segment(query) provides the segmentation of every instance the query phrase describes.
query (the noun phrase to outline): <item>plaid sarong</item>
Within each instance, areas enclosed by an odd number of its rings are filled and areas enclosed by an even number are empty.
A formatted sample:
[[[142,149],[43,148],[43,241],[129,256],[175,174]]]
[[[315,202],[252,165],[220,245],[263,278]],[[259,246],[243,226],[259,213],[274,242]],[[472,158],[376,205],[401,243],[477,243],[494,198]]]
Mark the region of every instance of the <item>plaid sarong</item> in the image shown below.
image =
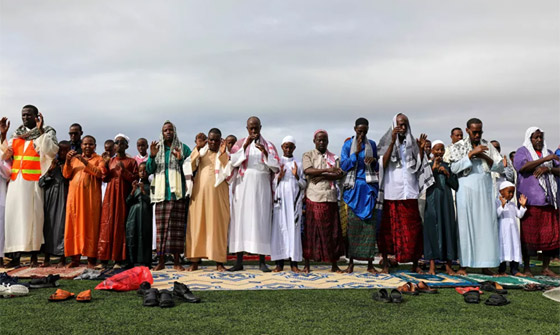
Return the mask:
[[[377,253],[376,246],[376,219],[377,215],[375,208],[371,219],[367,220],[362,220],[356,216],[352,209],[348,207],[347,214],[347,220],[348,228],[347,232],[348,236],[348,246],[347,257],[362,260],[366,260],[373,259]]]
[[[178,253],[182,253],[185,248],[186,216],[186,202],[183,198],[179,200],[164,201],[156,203],[155,208],[156,227],[157,229],[156,250],[158,255]]]
[[[534,256],[537,251],[546,251],[551,250],[556,251],[560,246],[560,224],[558,216],[558,211],[551,205],[547,206],[527,206],[527,210],[521,221],[521,236],[522,250],[525,255]]]
[[[344,253],[344,242],[340,223],[338,206],[338,202],[313,202],[306,198],[305,232],[302,241],[304,258],[320,262],[336,262]]]

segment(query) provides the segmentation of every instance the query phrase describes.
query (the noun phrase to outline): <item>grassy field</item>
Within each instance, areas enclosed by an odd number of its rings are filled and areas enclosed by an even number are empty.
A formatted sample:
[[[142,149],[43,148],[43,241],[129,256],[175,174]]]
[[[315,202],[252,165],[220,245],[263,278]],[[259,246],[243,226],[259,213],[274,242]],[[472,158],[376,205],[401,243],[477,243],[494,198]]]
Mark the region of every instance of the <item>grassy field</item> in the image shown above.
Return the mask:
[[[371,300],[372,290],[300,290],[278,291],[228,291],[196,292],[204,301],[198,305],[178,302],[176,307],[168,309],[142,307],[142,299],[133,292],[93,291],[93,301],[86,305],[72,300],[50,304],[47,299],[54,289],[31,290],[30,296],[8,299],[0,299],[0,334],[163,334],[167,333],[228,334],[490,334],[560,334],[560,304],[543,297],[541,292],[527,292],[520,290],[509,290],[508,298],[512,303],[502,307],[466,304],[461,296],[452,289],[441,289],[438,295],[405,296],[403,304],[384,304]],[[97,281],[78,281],[62,280],[61,288],[75,293],[96,287]],[[485,293],[483,299],[489,296]]]

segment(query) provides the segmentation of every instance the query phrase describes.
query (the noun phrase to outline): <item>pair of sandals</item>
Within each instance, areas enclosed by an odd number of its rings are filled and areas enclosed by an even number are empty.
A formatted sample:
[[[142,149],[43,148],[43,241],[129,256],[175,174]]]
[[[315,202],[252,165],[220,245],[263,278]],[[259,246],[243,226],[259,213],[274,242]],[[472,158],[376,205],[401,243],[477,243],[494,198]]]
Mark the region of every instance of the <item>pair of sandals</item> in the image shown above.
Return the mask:
[[[373,300],[382,302],[387,303],[402,303],[402,300],[403,301],[401,292],[397,289],[392,289],[390,293],[389,293],[387,289],[383,288],[373,293],[372,298]]]
[[[490,296],[485,302],[486,305],[493,306],[502,306],[506,305],[511,302],[505,298],[502,294],[497,294],[495,293],[490,295]],[[463,294],[466,303],[477,304],[481,301],[480,297],[481,291],[477,290],[470,290]]]
[[[523,288],[524,291],[546,291],[550,290],[554,288],[553,286],[539,284],[533,283],[529,283],[531,284],[526,284]]]
[[[507,294],[507,290],[504,289],[501,285],[496,282],[492,281],[484,281],[480,283],[480,288],[484,291],[490,292],[494,292],[501,295],[506,294]]]
[[[437,294],[438,290],[430,288],[424,281],[420,281],[417,285],[411,282],[408,282],[401,286],[396,288],[401,292],[401,293],[409,295],[417,295],[421,293],[432,294]]]
[[[75,297],[75,294],[64,290],[58,289],[57,288],[56,292],[49,297],[48,300],[52,302],[58,302],[68,300]],[[87,290],[79,293],[76,297],[76,301],[85,303],[90,302],[92,298],[91,294],[91,290]]]

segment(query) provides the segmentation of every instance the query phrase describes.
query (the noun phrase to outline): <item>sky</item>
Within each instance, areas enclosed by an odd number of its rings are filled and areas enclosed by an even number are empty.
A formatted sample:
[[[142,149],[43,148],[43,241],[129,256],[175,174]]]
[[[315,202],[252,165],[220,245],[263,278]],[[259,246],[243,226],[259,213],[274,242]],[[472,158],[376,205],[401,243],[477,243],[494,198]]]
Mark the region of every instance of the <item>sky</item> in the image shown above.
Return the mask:
[[[504,154],[522,145],[525,131],[529,126],[543,127],[548,147],[554,149],[560,144],[560,6],[558,1],[398,1],[289,1],[174,1],[40,0],[34,1],[0,0],[0,114],[11,119],[11,132],[21,123],[21,107],[32,103],[43,113],[46,123],[57,130],[59,140],[68,138],[68,125],[77,122],[98,140],[98,153],[102,152],[101,142],[122,132],[134,140],[141,136],[156,141],[166,118],[176,123],[179,139],[193,148],[195,134],[217,127],[226,135],[246,136],[245,122],[252,114],[261,118],[263,137],[279,146],[284,136],[293,135],[297,142],[296,156],[313,148],[313,132],[319,128],[329,131],[330,150],[339,154],[344,140],[353,135],[354,119],[365,116],[371,123],[368,137],[377,142],[389,128],[396,112],[408,114],[413,134],[427,133],[430,140],[440,139],[448,143],[452,127],[465,128],[468,118],[479,117],[484,123],[484,138],[500,140]],[[133,144],[128,153],[137,153]]]

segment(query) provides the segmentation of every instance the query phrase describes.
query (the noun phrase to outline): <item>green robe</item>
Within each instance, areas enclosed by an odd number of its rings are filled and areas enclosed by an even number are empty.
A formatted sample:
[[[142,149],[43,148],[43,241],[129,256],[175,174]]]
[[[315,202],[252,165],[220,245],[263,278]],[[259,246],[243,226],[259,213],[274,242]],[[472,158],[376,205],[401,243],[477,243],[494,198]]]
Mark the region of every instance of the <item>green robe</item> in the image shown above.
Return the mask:
[[[458,258],[457,250],[458,232],[452,189],[457,191],[458,187],[458,179],[456,175],[451,173],[448,163],[441,163],[449,173],[450,177],[445,176],[445,174],[433,171],[435,182],[427,191],[424,224],[423,230],[424,238],[424,258],[429,260],[433,259],[444,260],[454,260]],[[433,167],[433,161],[429,165]]]
[[[129,194],[126,200],[127,207],[129,208],[126,225],[126,237],[127,257],[129,264],[139,264],[150,265],[152,257],[152,206],[150,200],[150,186],[148,182],[143,185],[145,193],[143,195],[139,187],[133,194]]]

